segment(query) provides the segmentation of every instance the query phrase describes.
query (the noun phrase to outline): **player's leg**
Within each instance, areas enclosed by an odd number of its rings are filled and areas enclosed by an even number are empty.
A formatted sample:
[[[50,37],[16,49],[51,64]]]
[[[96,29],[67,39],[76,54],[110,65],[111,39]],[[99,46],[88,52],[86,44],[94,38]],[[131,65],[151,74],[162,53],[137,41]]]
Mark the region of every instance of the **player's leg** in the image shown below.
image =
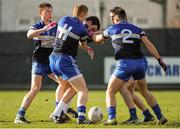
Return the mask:
[[[66,55],[52,54],[51,54],[50,58],[50,62],[51,70],[58,76],[62,76],[63,78],[63,80],[68,80],[68,81],[71,85],[76,91],[78,95],[77,106],[78,104],[78,123],[81,124],[89,124],[92,122],[90,121],[85,119],[86,106],[87,100],[88,91],[86,85],[84,78],[80,72],[76,63],[76,59],[71,56]]]
[[[77,123],[80,124],[89,124],[93,123],[91,121],[86,119],[85,116],[86,110],[86,106],[88,98],[88,91],[84,77],[83,78],[82,74],[80,74],[76,76],[68,80],[68,81],[75,90],[76,90],[78,97],[77,101],[78,119]]]
[[[126,84],[128,89],[132,95],[134,101],[137,107],[141,110],[143,115],[144,115],[144,119],[141,121],[144,122],[153,121],[154,120],[154,116],[150,113],[149,109],[145,106],[143,102],[135,93],[135,88],[137,85],[136,86],[136,81],[135,81],[132,79],[130,79],[127,84]]]
[[[70,103],[71,103],[73,98],[76,94],[76,92],[74,88],[68,83],[67,89],[66,90],[61,100],[62,101],[67,104],[67,106],[64,111],[66,113],[68,113],[71,117],[75,118],[79,117],[78,116],[77,110],[76,112],[73,108],[69,108]]]
[[[134,123],[138,121],[138,118],[136,112],[136,108],[135,108],[132,96],[129,91],[128,91],[126,87],[123,86],[129,79],[131,77],[133,70],[133,66],[130,61],[131,60],[123,59],[117,62],[116,68],[112,75],[108,85],[108,88],[106,94],[106,101],[108,110],[108,114],[112,114],[114,115],[109,115],[109,119],[113,119],[111,118],[115,117],[116,112],[115,111],[116,107],[108,107],[109,105],[108,106],[109,101],[113,101],[112,102],[116,99],[114,99],[116,91],[116,87],[118,90],[122,95],[122,96],[126,101],[129,108],[130,116],[131,119],[129,123]],[[108,120],[106,123],[110,123],[112,122],[107,122],[111,120]],[[108,100],[109,99],[111,100]],[[111,117],[112,116],[114,117]]]
[[[44,78],[40,75],[32,74],[31,83],[31,88],[29,92],[27,93],[23,99],[21,106],[22,107],[20,107],[15,119],[14,123],[20,124],[21,123],[30,123],[25,119],[25,115],[26,111],[30,105],[36,95],[39,91],[41,87],[42,83],[42,78]]]
[[[137,84],[139,85],[139,88],[141,92],[140,92],[142,95],[146,100],[146,101],[148,104],[152,109],[157,117],[157,120],[158,118],[157,124],[163,124],[167,122],[167,120],[163,115],[160,108],[159,104],[158,104],[156,99],[150,91],[148,90],[146,80],[144,79],[140,80],[137,80]]]
[[[70,96],[72,99],[71,95],[74,95],[74,89],[69,91],[68,88],[71,88],[70,84],[66,81],[64,80],[60,77],[56,78],[58,77],[55,77],[55,75],[51,73],[51,74],[48,75],[48,76],[59,84],[56,90],[55,96],[56,100],[56,106],[57,106],[63,97],[66,91],[68,90],[69,94],[69,98]],[[72,100],[71,99],[66,103],[67,105],[65,107],[66,109],[65,113],[67,113],[73,117],[73,118],[77,118],[77,113],[73,108],[69,108],[70,104]],[[50,120],[53,119],[53,115],[52,117],[53,113],[52,115],[51,113]],[[65,117],[69,119],[71,118]]]
[[[53,113],[54,116],[62,116],[60,115],[64,114],[68,113],[69,108],[68,108],[73,97],[76,93],[76,92],[67,81],[63,80],[60,78],[59,78],[63,84],[66,88],[66,90],[63,95],[60,101],[59,102],[59,103]],[[73,116],[77,118],[77,117],[77,112],[72,109],[71,108],[71,113],[72,115],[76,115],[76,116]],[[54,122],[57,123],[61,123],[65,120],[62,119],[56,120],[55,118]]]
[[[131,97],[127,96],[127,92],[128,92],[130,91],[126,91],[129,90],[126,88],[130,85],[133,85],[134,84],[134,80],[129,79],[128,82],[126,82],[122,88],[121,87],[119,91],[125,102],[128,108],[130,109],[134,107],[134,103],[133,105],[129,100],[129,98]],[[130,92],[130,93],[131,93],[132,92]]]
[[[116,117],[116,99],[115,94],[121,89],[125,82],[123,80],[119,79],[113,75],[112,75],[109,81],[108,86],[106,92],[106,104],[108,115],[108,120],[103,123],[105,125],[115,125],[117,124]]]
[[[116,117],[116,100],[115,95],[118,91],[122,91],[121,92],[126,100],[127,101],[129,101],[128,104],[130,108],[129,109],[130,114],[130,118],[127,123],[136,123],[138,120],[135,107],[134,104],[133,99],[130,93],[125,86],[125,89],[124,86],[125,82],[122,80],[113,75],[112,75],[110,79],[106,93],[106,102],[108,113],[108,120],[103,124],[108,125],[117,124],[116,119],[115,121]]]
[[[61,77],[58,78],[57,79],[53,73],[48,75],[50,78],[58,83],[58,86],[55,93],[56,103],[56,107],[63,96],[67,88],[66,86],[67,82],[68,81],[64,81]]]
[[[127,124],[128,124],[132,123],[130,124],[138,122],[138,118],[136,114],[137,113],[133,113],[136,111],[134,104],[134,100],[132,95],[129,90],[128,90],[126,86],[129,84],[127,83],[125,83],[125,84],[119,91],[125,102],[129,110],[130,118],[122,123]],[[133,100],[133,104],[131,100],[131,98]]]

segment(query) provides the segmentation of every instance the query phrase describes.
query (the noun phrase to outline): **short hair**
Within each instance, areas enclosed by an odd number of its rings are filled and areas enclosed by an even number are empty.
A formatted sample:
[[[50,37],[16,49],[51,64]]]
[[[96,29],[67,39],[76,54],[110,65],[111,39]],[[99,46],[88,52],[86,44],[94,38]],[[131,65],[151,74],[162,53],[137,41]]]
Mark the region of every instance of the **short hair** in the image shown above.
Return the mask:
[[[116,15],[122,20],[127,20],[127,16],[125,10],[120,7],[121,8],[119,8],[114,11],[114,15]]]
[[[121,9],[123,8],[117,6],[111,9],[110,10],[111,13],[114,13],[117,9]]]
[[[92,25],[97,25],[97,28],[99,31],[100,27],[100,22],[98,18],[99,17],[94,16],[90,16],[86,18],[86,21],[91,21],[92,23]]]
[[[44,2],[42,3],[38,6],[40,10],[41,9],[42,9],[46,7],[51,8],[52,8],[52,5],[49,3]]]
[[[88,7],[86,5],[80,4],[82,5],[75,5],[74,9],[73,10],[73,16],[77,16],[75,17],[81,16],[79,15],[83,12],[88,12]]]

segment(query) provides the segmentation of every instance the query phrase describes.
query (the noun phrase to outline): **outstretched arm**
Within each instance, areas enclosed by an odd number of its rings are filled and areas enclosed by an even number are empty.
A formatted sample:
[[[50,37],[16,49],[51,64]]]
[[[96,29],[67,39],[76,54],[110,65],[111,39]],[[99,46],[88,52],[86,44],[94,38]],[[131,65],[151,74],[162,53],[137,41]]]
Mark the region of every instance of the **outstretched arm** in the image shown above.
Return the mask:
[[[27,37],[30,39],[38,36],[42,33],[49,30],[53,28],[57,25],[57,22],[52,22],[46,26],[43,27],[45,28],[37,29],[33,30],[35,29],[30,29],[27,33]]]
[[[46,31],[46,29],[44,28],[36,30],[30,29],[27,33],[27,37],[30,39],[38,36],[42,33]]]
[[[105,39],[102,33],[98,34],[94,34],[92,37],[92,39],[96,44],[100,45],[104,43]]]

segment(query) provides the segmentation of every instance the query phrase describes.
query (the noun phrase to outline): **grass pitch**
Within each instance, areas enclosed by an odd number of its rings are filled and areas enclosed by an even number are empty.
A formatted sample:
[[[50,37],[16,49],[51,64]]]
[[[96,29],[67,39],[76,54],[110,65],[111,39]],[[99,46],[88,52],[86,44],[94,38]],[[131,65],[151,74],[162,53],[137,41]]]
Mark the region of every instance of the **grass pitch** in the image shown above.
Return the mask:
[[[157,98],[162,110],[163,114],[167,117],[169,122],[167,124],[163,125],[157,125],[153,122],[147,124],[133,125],[123,125],[120,123],[129,118],[128,110],[119,94],[116,96],[118,105],[117,110],[117,119],[119,124],[115,126],[105,126],[101,125],[101,123],[90,125],[77,125],[75,119],[72,119],[69,123],[63,124],[55,124],[52,122],[48,121],[49,116],[52,112],[55,106],[54,91],[42,91],[38,94],[28,110],[26,114],[27,118],[31,121],[31,124],[17,125],[13,123],[15,117],[19,107],[25,94],[28,91],[0,91],[0,128],[180,128],[180,91],[153,91],[153,93],[156,97]],[[89,99],[87,107],[88,111],[90,107],[95,106],[100,106],[104,112],[104,116],[103,120],[104,120],[108,117],[107,116],[105,104],[105,91],[90,91],[89,94]],[[71,107],[76,108],[76,97],[75,97],[71,105]],[[139,109],[137,110],[139,118],[143,118],[143,117],[140,110]],[[149,108],[151,112],[153,111]]]

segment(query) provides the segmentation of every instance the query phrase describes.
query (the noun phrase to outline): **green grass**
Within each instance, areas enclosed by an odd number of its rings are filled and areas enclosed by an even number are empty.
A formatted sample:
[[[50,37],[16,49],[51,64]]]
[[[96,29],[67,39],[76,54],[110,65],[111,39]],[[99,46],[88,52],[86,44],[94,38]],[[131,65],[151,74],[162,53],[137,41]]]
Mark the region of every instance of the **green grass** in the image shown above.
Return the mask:
[[[178,91],[154,91],[153,93],[156,97],[157,98],[162,110],[164,115],[168,118],[169,122],[165,125],[158,126],[154,122],[146,124],[136,125],[123,125],[119,124],[115,126],[102,126],[101,123],[97,124],[89,125],[79,125],[75,124],[76,120],[74,119],[68,123],[64,124],[58,124],[60,125],[55,124],[52,122],[48,121],[49,116],[52,112],[54,108],[55,104],[54,97],[54,91],[41,91],[37,96],[31,105],[26,114],[27,118],[31,121],[31,124],[17,125],[13,123],[16,113],[21,103],[23,96],[27,93],[24,91],[0,91],[0,128],[176,128],[180,127],[180,92]],[[90,91],[89,94],[89,99],[87,107],[89,108],[96,105],[101,107],[104,113],[104,121],[107,117],[107,116],[105,104],[105,92],[103,91]],[[123,101],[120,95],[117,95],[118,106],[117,111],[117,117],[118,123],[120,123],[125,120],[129,117],[128,112],[128,110]],[[75,97],[71,105],[71,107],[76,108],[76,97]],[[140,110],[138,108],[138,115],[141,119],[143,117]]]

